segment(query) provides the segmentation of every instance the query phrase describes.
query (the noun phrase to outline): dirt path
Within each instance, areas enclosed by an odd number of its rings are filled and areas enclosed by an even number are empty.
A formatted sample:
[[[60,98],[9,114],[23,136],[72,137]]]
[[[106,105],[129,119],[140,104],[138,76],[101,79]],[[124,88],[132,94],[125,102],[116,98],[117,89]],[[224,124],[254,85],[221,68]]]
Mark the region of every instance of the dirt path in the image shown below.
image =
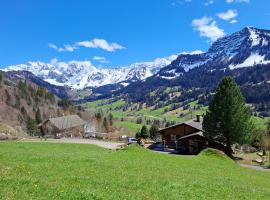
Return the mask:
[[[250,165],[244,164],[238,164],[243,167],[252,169],[260,171],[263,171],[270,172],[270,169],[265,168],[261,166]]]
[[[84,144],[92,144],[108,149],[118,149],[126,143],[117,142],[103,141],[102,140],[88,139],[66,138],[62,138],[60,139],[48,139],[44,142],[62,143],[67,143]],[[31,142],[42,142],[45,140],[35,139],[23,139],[20,141]]]

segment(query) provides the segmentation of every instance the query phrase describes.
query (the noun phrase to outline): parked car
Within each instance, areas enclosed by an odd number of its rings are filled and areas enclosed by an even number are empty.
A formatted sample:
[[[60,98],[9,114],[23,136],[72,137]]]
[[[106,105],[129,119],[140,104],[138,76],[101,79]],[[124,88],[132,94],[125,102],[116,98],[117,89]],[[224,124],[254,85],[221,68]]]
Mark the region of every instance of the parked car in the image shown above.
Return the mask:
[[[135,138],[127,138],[127,141],[128,145],[133,144],[137,144],[137,139]]]

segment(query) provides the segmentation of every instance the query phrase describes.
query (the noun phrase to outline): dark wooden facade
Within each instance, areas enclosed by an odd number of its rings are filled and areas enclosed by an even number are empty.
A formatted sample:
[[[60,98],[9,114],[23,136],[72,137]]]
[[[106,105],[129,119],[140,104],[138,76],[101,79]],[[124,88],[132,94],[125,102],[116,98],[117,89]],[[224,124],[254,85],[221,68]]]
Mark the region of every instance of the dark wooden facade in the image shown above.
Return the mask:
[[[174,149],[176,150],[181,154],[197,154],[202,150],[208,147],[215,148],[224,151],[224,146],[212,140],[207,139],[203,134],[202,129],[202,121],[197,118],[196,120],[192,120],[187,122],[174,125],[160,130],[162,137],[164,148]]]
[[[165,141],[166,146],[170,148],[176,149],[177,147],[177,142],[181,137],[195,133],[201,131],[185,123],[181,123],[181,124],[170,127],[163,129],[160,131],[162,135],[162,140]]]

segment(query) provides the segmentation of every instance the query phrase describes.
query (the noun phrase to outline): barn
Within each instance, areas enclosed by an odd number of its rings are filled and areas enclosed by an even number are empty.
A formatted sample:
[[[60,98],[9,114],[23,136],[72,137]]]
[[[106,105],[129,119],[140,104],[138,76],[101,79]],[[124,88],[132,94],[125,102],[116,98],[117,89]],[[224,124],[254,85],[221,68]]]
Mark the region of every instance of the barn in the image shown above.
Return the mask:
[[[181,154],[193,154],[191,155],[197,154],[202,150],[208,147],[215,148],[223,151],[224,150],[224,146],[223,145],[212,140],[207,139],[204,135],[202,131],[202,117],[198,116],[197,117],[197,118],[189,121],[173,125],[160,130],[161,136],[162,134],[162,139],[164,148],[166,148],[173,149],[177,151]]]
[[[84,129],[86,122],[83,120],[77,115],[66,115],[68,116],[63,116],[54,118],[50,118],[42,122],[39,126],[45,136],[49,136],[57,138],[60,137],[83,137],[85,132]]]

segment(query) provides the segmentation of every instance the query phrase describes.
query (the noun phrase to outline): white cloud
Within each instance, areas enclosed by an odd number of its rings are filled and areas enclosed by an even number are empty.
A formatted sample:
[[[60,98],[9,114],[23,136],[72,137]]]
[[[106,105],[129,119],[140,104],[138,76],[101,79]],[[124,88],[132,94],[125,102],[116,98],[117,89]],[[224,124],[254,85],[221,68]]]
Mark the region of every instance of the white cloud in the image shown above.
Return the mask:
[[[59,52],[68,52],[66,51],[71,52],[72,52],[76,50],[78,48],[76,46],[68,45],[64,45],[64,47],[57,47],[55,44],[49,43],[48,46],[53,49],[57,50]]]
[[[96,56],[95,55],[92,59],[104,64],[105,63],[109,63],[109,61],[104,57]]]
[[[187,52],[183,52],[179,54],[185,55],[189,54],[190,55],[196,55],[201,54],[206,52],[199,50],[193,50],[195,51]]]
[[[124,49],[126,48],[120,45],[121,44],[113,43],[108,43],[106,40],[102,39],[95,38],[95,39],[88,41],[83,41],[75,43],[79,46],[81,46],[87,48],[100,48],[107,51],[112,52],[114,52],[116,50]]]
[[[231,10],[231,9],[225,12],[222,12],[217,14],[219,18],[227,21],[234,19],[238,14],[237,10]]]
[[[50,43],[49,46],[49,47],[58,51],[59,52],[65,52],[67,51],[72,52],[78,49],[80,48],[78,47],[93,48],[98,48],[111,52],[122,49],[126,49],[126,48],[117,43],[110,43],[103,39],[99,39],[95,38],[95,39],[89,41],[85,41],[77,42],[71,45],[72,44],[67,44],[63,46],[65,47],[58,47],[54,44]]]
[[[188,3],[192,2],[192,0],[177,0],[172,2],[171,1],[171,6],[185,5],[183,4]]]
[[[72,52],[77,49],[77,47],[72,45],[67,44],[69,45],[64,45],[64,47],[63,48],[59,48],[58,51],[63,52],[67,51]]]
[[[53,58],[52,60],[51,58],[50,64],[54,66],[55,65],[56,65],[58,61],[57,58]]]
[[[238,20],[234,19],[229,22],[232,24],[237,23],[237,21]]]
[[[53,49],[57,50],[58,49],[56,45],[51,43],[49,43],[48,46]]]
[[[214,3],[214,0],[206,0],[208,1],[203,4],[206,6],[210,5]]]
[[[251,1],[249,0],[226,0],[227,3],[240,3],[245,2],[243,3],[248,3]]]
[[[211,41],[215,41],[219,38],[224,36],[225,35],[224,30],[219,28],[217,25],[216,20],[215,22],[212,18],[204,16],[205,17],[203,17],[199,19],[195,19],[192,21],[192,25],[195,30],[200,32],[200,36],[202,37],[206,37],[210,39]]]

